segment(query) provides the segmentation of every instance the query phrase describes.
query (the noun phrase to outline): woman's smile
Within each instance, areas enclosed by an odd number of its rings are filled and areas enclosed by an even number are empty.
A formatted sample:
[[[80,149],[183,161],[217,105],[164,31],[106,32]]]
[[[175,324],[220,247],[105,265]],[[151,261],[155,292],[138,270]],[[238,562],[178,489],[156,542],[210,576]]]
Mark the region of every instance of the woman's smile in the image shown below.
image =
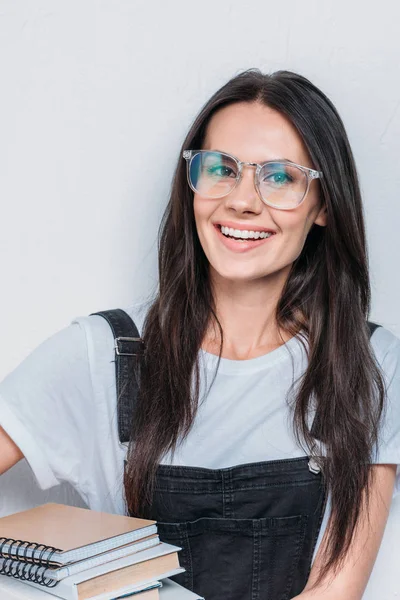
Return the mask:
[[[268,237],[260,238],[257,239],[248,237],[240,239],[238,238],[230,237],[221,231],[221,225],[214,225],[217,236],[220,241],[228,250],[239,253],[247,252],[255,249],[260,246],[264,245],[271,240],[277,234],[273,233],[268,233]],[[255,231],[249,228],[248,230],[243,230],[248,233],[253,231]],[[255,233],[259,235],[260,235],[260,232]],[[237,229],[233,231],[241,231]],[[232,231],[230,228],[229,231]]]

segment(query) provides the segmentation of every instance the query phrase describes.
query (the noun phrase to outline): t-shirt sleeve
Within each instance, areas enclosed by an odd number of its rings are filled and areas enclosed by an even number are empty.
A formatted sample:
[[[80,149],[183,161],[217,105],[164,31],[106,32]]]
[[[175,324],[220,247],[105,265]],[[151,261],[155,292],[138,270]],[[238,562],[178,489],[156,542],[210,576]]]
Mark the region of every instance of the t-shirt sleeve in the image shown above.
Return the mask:
[[[0,424],[20,448],[33,471],[39,485],[44,490],[67,480],[75,487],[80,486],[85,461],[90,461],[93,450],[93,433],[89,423],[93,423],[94,404],[85,332],[78,322],[74,322],[44,341],[16,368],[0,383]]]
[[[400,339],[384,327],[379,327],[372,336],[371,341],[378,363],[382,370],[386,385],[387,392],[386,407],[380,425],[380,432],[377,446],[374,453],[373,462],[377,464],[397,464],[397,474],[395,488],[395,494],[400,493]]]

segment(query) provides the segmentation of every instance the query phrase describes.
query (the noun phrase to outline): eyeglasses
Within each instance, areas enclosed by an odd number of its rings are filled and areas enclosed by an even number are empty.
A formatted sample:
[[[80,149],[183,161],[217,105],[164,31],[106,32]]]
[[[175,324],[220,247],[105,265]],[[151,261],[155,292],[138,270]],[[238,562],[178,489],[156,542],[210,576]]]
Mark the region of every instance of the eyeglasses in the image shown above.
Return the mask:
[[[182,156],[187,162],[187,177],[190,188],[199,195],[210,198],[222,198],[234,190],[241,180],[243,166],[257,167],[254,174],[254,185],[260,197],[264,203],[272,207],[284,210],[292,209],[300,205],[306,197],[312,180],[323,177],[323,172],[302,166],[287,160],[268,161],[261,164],[241,161],[230,154],[214,150],[184,150]]]

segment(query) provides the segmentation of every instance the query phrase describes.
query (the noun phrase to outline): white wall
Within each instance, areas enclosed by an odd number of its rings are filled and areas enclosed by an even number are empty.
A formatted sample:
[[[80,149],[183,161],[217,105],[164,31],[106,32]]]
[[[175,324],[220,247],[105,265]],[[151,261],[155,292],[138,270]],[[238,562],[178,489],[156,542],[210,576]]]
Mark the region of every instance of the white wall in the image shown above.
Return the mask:
[[[400,336],[399,285],[396,260],[399,256],[400,121],[399,34],[400,5],[394,0],[367,4],[359,0],[289,1],[280,3],[256,0],[247,5],[240,0],[167,1],[121,0],[0,0],[0,190],[1,206],[0,233],[1,317],[0,378],[18,364],[39,342],[70,322],[74,316],[129,303],[146,296],[156,283],[156,236],[181,141],[192,119],[208,96],[238,71],[254,66],[268,72],[281,68],[296,70],[309,78],[332,98],[343,118],[356,156],[364,194],[373,286],[373,317]],[[72,503],[82,502],[71,489],[61,488],[44,493],[38,490],[26,465],[20,464],[0,480],[0,515],[53,498]],[[400,542],[400,498],[396,498],[383,543],[365,598],[383,600],[396,597],[395,564]]]

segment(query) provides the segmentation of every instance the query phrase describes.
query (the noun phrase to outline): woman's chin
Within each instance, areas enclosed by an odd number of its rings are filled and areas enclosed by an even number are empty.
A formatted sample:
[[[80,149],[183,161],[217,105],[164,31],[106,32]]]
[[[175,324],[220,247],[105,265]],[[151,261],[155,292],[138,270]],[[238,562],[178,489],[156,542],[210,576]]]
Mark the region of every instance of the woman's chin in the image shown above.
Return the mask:
[[[255,270],[249,271],[248,266],[243,265],[242,267],[236,266],[234,269],[232,264],[224,266],[226,265],[217,264],[219,265],[211,265],[210,273],[214,281],[232,282],[232,284],[248,284],[256,280],[263,278],[269,274],[269,273],[264,270]]]

